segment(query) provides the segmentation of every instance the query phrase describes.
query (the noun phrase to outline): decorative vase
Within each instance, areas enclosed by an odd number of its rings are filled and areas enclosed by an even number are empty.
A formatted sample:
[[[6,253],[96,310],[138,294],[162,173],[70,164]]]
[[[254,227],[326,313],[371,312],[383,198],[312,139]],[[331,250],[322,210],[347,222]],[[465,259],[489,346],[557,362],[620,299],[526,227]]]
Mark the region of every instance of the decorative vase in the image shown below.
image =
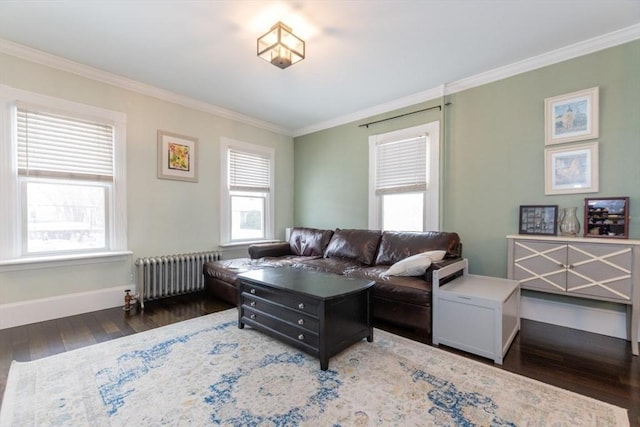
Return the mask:
[[[560,224],[560,231],[562,235],[569,236],[575,236],[579,233],[580,229],[580,224],[577,217],[576,213],[577,207],[573,207],[571,208],[564,208],[562,218]]]

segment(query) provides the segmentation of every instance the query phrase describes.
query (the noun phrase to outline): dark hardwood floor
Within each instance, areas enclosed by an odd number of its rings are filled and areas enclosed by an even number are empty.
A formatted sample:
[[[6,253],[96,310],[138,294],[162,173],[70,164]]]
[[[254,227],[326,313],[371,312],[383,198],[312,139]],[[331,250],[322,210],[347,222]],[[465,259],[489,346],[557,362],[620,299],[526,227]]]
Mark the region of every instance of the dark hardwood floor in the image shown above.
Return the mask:
[[[505,358],[502,369],[519,374],[628,409],[631,426],[640,426],[640,357],[632,356],[630,343],[624,340],[523,319],[521,329]],[[0,396],[4,391],[11,360],[28,361],[147,330],[229,308],[228,304],[208,299],[203,294],[192,294],[147,303],[144,311],[134,309],[128,312],[115,308],[28,325],[0,330]],[[426,343],[426,338],[407,331],[393,328],[387,325],[375,325],[381,328]],[[491,361],[442,346],[440,348],[492,365]]]

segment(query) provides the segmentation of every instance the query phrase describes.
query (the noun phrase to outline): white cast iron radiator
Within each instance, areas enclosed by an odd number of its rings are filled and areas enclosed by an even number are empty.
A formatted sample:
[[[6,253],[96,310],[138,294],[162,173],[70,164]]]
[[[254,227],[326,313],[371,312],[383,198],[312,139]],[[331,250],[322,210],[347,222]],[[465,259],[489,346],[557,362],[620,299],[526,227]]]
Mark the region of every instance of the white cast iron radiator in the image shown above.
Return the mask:
[[[144,308],[144,302],[151,300],[203,290],[204,286],[203,263],[220,260],[220,252],[199,252],[195,253],[139,258],[134,262],[137,268],[137,287],[142,308]]]

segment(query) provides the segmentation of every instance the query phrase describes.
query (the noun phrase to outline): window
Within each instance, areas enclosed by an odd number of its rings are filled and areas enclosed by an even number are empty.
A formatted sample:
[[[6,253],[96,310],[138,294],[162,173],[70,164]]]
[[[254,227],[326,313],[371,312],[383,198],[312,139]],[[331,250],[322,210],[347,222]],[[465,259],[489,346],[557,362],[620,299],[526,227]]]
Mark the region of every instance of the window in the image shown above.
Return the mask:
[[[223,138],[221,145],[222,197],[222,227],[221,234],[223,243],[239,243],[271,239],[273,235],[273,206],[272,202],[273,192],[273,149]]]
[[[429,124],[393,132],[370,136],[369,141],[369,228],[374,229],[402,231],[434,231],[439,229],[439,122],[434,122]]]
[[[2,97],[8,107],[1,112],[9,126],[0,137],[0,151],[4,158],[0,166],[3,182],[0,187],[1,199],[10,201],[0,213],[3,225],[0,230],[3,237],[0,249],[0,261],[5,261],[56,256],[73,256],[126,250],[125,135],[125,118],[122,114],[9,88],[2,86]]]

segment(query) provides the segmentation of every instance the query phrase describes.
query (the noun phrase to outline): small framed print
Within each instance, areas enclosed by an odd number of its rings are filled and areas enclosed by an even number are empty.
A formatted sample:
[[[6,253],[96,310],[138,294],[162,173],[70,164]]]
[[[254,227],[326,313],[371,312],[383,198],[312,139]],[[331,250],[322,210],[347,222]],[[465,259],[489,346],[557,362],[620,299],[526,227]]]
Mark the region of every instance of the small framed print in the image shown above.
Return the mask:
[[[545,99],[545,145],[549,145],[598,138],[599,134],[599,87],[583,90]]]
[[[629,197],[619,197],[585,198],[584,203],[584,237],[590,237],[618,238],[623,239],[628,238],[629,228]]]
[[[198,143],[198,139],[186,136],[158,130],[157,139],[158,153],[157,176],[161,179],[166,179],[196,182],[198,181],[197,167]]]
[[[581,144],[545,149],[545,195],[587,193],[598,192],[599,187],[598,164],[598,142]]]
[[[557,234],[557,229],[558,205],[524,205],[520,206],[519,227],[519,234],[555,235]]]

